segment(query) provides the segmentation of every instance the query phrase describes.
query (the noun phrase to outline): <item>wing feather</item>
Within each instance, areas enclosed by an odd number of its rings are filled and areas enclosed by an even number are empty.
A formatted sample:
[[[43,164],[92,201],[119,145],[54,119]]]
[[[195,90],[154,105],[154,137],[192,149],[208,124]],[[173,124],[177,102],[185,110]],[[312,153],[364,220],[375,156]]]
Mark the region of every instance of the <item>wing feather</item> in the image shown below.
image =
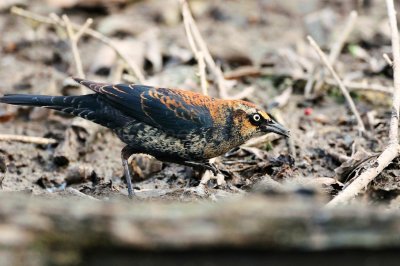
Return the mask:
[[[215,99],[192,92],[174,89],[156,88],[150,86],[138,85],[130,85],[120,84],[114,85],[102,83],[97,83],[85,80],[80,80],[76,79],[79,83],[84,85],[95,92],[104,96],[115,108],[132,117],[148,124],[165,130],[173,134],[178,135],[184,132],[195,130],[201,128],[213,126],[213,122],[208,105]]]

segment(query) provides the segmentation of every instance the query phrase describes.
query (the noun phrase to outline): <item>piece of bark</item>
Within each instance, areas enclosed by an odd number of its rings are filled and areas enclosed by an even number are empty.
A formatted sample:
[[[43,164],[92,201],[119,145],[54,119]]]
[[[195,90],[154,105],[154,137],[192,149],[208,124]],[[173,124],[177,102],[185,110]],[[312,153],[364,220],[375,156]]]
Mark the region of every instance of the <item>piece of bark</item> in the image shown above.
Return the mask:
[[[76,249],[101,246],[151,250],[157,247],[178,250],[193,248],[218,246],[247,248],[256,245],[261,249],[281,248],[305,250],[332,249],[337,247],[338,241],[354,248],[376,248],[385,243],[392,247],[400,247],[400,240],[398,236],[400,225],[400,211],[387,211],[369,206],[357,205],[331,210],[324,209],[322,203],[300,200],[288,200],[284,198],[270,198],[249,195],[215,203],[190,203],[140,202],[122,201],[110,202],[63,199],[50,201],[37,197],[29,197],[13,196],[8,193],[0,194],[0,230],[3,226],[18,228],[20,232],[32,236],[21,240],[21,245],[35,245],[35,238],[49,241],[44,245],[61,244]],[[0,249],[10,245],[4,242],[0,232],[0,242],[4,244]],[[322,234],[325,237],[316,243],[314,238]],[[363,234],[370,241],[364,241]],[[12,219],[17,216],[21,219]],[[93,240],[101,236],[97,241]]]
[[[150,177],[154,174],[158,172],[162,169],[162,162],[158,160],[151,156],[144,154],[134,154],[131,159],[131,163],[130,164],[132,168],[133,178],[136,181],[140,181],[146,179]]]
[[[70,126],[66,129],[65,134],[64,140],[59,144],[55,150],[53,159],[56,164],[60,166],[66,166],[71,162],[76,161],[79,157],[80,152],[84,151],[86,145],[90,144],[94,140],[96,133],[100,130],[100,126],[89,121],[79,118],[74,118]]]
[[[82,183],[88,181],[93,181],[97,179],[97,175],[92,166],[85,164],[79,164],[68,168],[67,173],[65,179],[65,183],[66,181],[67,185],[76,184]]]
[[[75,0],[46,0],[46,1],[48,5],[60,8],[64,8],[83,7],[96,7],[113,6],[117,6],[123,4],[125,4],[129,2],[128,0],[87,0],[83,1]]]
[[[7,169],[6,161],[5,160],[4,156],[0,155],[0,188],[2,188],[3,181],[6,175]]]
[[[306,254],[310,256],[318,252],[331,252],[340,247],[349,251],[363,249],[373,253],[378,249],[400,251],[400,212],[396,210],[389,211],[377,207],[358,205],[328,210],[320,203],[302,199],[274,197],[270,198],[259,196],[236,197],[220,202],[183,203],[115,201],[99,201],[71,198],[53,199],[15,195],[3,192],[0,196],[0,254],[6,253],[23,264],[36,265],[59,265],[70,265],[79,262],[83,265],[126,265],[144,254],[152,254],[145,265],[156,265],[157,256],[170,252],[163,265],[172,265],[173,254],[180,255],[201,250],[225,255],[220,265],[229,265],[223,263],[229,258],[223,251],[232,256],[245,253],[250,250],[263,252],[265,260],[271,252],[284,251],[295,254]],[[191,256],[181,258],[180,266],[193,262]]]
[[[70,162],[75,161],[78,159],[79,155],[79,150],[81,145],[79,142],[78,137],[72,127],[68,127],[65,132],[64,140],[56,147],[53,158],[55,164],[62,166],[68,165]]]

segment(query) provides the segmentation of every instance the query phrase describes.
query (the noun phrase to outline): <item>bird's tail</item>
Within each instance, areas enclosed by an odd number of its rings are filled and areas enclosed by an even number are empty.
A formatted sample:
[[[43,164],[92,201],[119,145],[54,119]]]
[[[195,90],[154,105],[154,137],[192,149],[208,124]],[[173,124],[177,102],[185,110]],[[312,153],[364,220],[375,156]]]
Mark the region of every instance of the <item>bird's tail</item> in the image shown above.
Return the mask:
[[[54,98],[59,98],[64,96],[54,96],[56,97],[51,96],[37,95],[15,94],[8,94],[1,97],[0,98],[0,102],[15,105],[36,106],[53,106],[54,104]]]
[[[0,103],[3,103],[15,105],[42,107],[56,110],[86,119],[110,128],[116,128],[124,125],[129,122],[129,118],[106,102],[98,94],[91,94],[79,96],[55,96],[39,95],[17,94],[7,94],[0,98]]]

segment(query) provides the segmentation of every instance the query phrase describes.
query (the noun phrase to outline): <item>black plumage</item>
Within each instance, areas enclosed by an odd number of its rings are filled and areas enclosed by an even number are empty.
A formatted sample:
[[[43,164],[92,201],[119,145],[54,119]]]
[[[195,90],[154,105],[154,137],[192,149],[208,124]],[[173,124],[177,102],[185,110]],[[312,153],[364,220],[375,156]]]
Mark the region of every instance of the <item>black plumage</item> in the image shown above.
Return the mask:
[[[133,194],[129,169],[127,161],[133,153],[147,153],[161,160],[194,166],[200,166],[211,170],[216,174],[218,170],[214,166],[208,163],[208,159],[218,156],[243,143],[252,137],[270,132],[274,132],[287,136],[289,132],[270,118],[268,114],[256,108],[254,104],[238,100],[226,100],[214,98],[188,91],[176,89],[158,88],[142,85],[108,84],[76,79],[76,81],[88,87],[96,93],[79,96],[57,96],[9,94],[0,98],[0,102],[9,104],[35,106],[48,108],[75,115],[102,125],[114,131],[123,142],[127,144],[121,153],[129,195]]]

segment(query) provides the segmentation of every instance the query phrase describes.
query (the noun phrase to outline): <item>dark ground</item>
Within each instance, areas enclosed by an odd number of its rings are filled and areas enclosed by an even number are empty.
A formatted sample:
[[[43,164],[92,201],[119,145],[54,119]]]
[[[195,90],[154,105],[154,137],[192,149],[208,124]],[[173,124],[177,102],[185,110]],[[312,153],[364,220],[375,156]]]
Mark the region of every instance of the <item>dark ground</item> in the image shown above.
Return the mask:
[[[374,91],[353,89],[352,96],[367,128],[366,136],[358,136],[356,121],[337,87],[326,81],[332,78],[328,75],[317,77],[322,86],[305,99],[304,89],[311,68],[323,69],[316,54],[304,37],[311,34],[327,53],[342,33],[351,10],[357,10],[360,16],[335,65],[342,78],[347,82],[380,84],[388,88],[392,86],[392,70],[382,57],[382,53],[390,53],[390,37],[385,4],[380,0],[360,1],[319,1],[315,0],[293,1],[233,1],[190,1],[193,15],[214,58],[222,67],[227,76],[232,75],[237,84],[231,93],[239,92],[251,85],[255,90],[245,98],[270,111],[291,130],[293,146],[282,138],[272,136],[253,147],[242,148],[217,160],[217,165],[229,173],[224,181],[210,180],[206,188],[199,187],[201,174],[182,166],[159,162],[139,154],[132,162],[136,180],[137,200],[172,201],[196,201],[203,198],[214,201],[233,196],[247,197],[245,193],[262,192],[267,195],[284,194],[310,195],[323,202],[336,195],[360,168],[359,164],[383,149],[387,142],[390,113],[390,95]],[[107,1],[93,0],[75,4],[71,1],[10,0],[0,3],[0,93],[22,93],[64,95],[80,93],[75,87],[65,85],[68,77],[77,75],[67,35],[62,29],[24,19],[10,13],[10,7],[15,4],[46,17],[49,13],[68,14],[73,21],[82,25],[88,16],[94,19],[92,28],[118,41],[118,45],[142,68],[146,78],[146,84],[200,91],[197,65],[187,41],[177,1]],[[0,105],[0,133],[55,138],[59,144],[41,145],[11,141],[0,141],[0,156],[7,166],[7,172],[2,184],[3,191],[53,198],[77,197],[76,190],[102,200],[118,198],[125,200],[126,191],[120,158],[121,142],[108,130],[81,124],[69,129],[73,119],[59,113],[38,109]],[[78,45],[87,79],[111,82],[129,82],[118,74],[118,61],[108,47],[88,36],[83,36]],[[371,205],[397,206],[399,172],[397,160],[381,174],[357,200]],[[279,108],[270,109],[275,97],[292,87],[290,98]],[[69,161],[56,159],[61,143],[69,141],[64,153]],[[209,74],[209,93],[217,96],[217,86]],[[237,74],[251,68],[252,74]],[[76,188],[73,192],[64,187]]]
[[[335,194],[347,177],[336,175],[334,170],[342,164],[335,154],[350,156],[361,149],[371,152],[381,151],[386,143],[389,96],[376,92],[353,92],[354,99],[368,128],[368,138],[358,138],[354,120],[337,88],[327,85],[307,100],[302,96],[308,71],[298,63],[304,60],[311,67],[319,64],[315,53],[305,41],[305,35],[310,34],[326,48],[337,39],[352,8],[359,9],[360,17],[337,63],[337,67],[345,80],[391,85],[391,71],[380,55],[389,51],[389,37],[383,29],[386,20],[385,7],[377,1],[366,2],[360,6],[346,1],[339,1],[323,4],[319,1],[299,1],[278,3],[273,1],[233,1],[209,3],[194,1],[192,5],[193,12],[213,55],[228,73],[248,66],[256,70],[256,75],[237,78],[237,91],[251,85],[255,91],[246,98],[267,109],[276,95],[291,86],[293,92],[286,105],[279,109],[280,120],[291,129],[296,155],[289,158],[289,151],[283,138],[265,142],[256,149],[243,150],[229,158],[224,158],[221,166],[231,172],[226,186],[210,183],[211,190],[207,196],[248,191],[260,180],[274,180],[280,183],[292,183],[296,186],[322,186]],[[49,1],[54,5],[42,5],[40,1],[28,1],[27,9],[45,15],[52,12],[69,14],[72,21],[81,22],[88,17],[94,17],[94,28],[120,41],[121,46],[132,45],[127,51],[143,67],[150,84],[199,90],[196,65],[191,56],[180,17],[179,5],[172,1],[168,2],[166,10],[161,10],[159,1],[148,1],[117,5],[79,6],[56,1]],[[75,180],[72,186],[86,194],[101,198],[118,196],[125,192],[125,185],[121,183],[122,169],[119,156],[122,143],[109,131],[96,128],[87,133],[88,129],[80,128],[84,132],[76,145],[80,154],[72,155],[69,163],[53,161],[56,145],[40,146],[24,143],[0,141],[0,150],[8,166],[8,173],[3,182],[3,191],[27,191],[36,195],[45,194],[64,196],[62,189],[67,176]],[[62,85],[68,77],[77,74],[65,32],[55,32],[53,27],[28,21],[8,12],[8,6],[4,4],[1,17],[1,93],[69,94],[78,92]],[[159,163],[145,158],[138,162],[144,171],[136,186],[146,198],[185,199],[181,192],[199,184],[199,174],[179,166]],[[1,105],[1,133],[48,137],[63,141],[65,132],[72,120],[57,113],[29,108],[18,108]],[[97,40],[85,36],[78,44],[88,79],[114,81],[115,57]],[[397,186],[391,184],[387,190],[383,180],[374,192],[396,196]],[[210,93],[216,95],[216,87],[210,82]],[[392,179],[396,173],[385,171]],[[76,168],[82,168],[80,177]]]

